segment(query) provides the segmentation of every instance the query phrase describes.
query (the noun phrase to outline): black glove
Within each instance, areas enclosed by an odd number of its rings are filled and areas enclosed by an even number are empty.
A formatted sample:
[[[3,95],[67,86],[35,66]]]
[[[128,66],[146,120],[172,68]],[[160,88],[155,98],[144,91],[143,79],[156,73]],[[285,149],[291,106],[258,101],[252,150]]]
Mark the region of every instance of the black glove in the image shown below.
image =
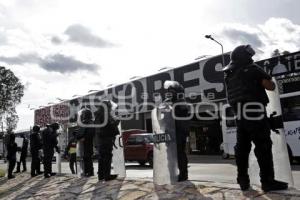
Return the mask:
[[[280,134],[280,133],[277,129],[283,128],[284,126],[283,127],[283,122],[282,115],[276,116],[274,116],[278,113],[274,112],[273,112],[268,119],[270,127],[270,129],[276,133],[276,134]]]
[[[60,153],[60,148],[56,146],[56,151],[59,155]]]

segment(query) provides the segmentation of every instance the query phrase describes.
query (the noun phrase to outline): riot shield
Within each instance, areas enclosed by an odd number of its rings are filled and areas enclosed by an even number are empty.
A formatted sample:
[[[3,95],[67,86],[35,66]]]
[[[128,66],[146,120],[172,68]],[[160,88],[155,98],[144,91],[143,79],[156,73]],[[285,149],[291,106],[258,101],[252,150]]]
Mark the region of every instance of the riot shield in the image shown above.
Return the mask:
[[[19,137],[16,137],[15,140],[16,145],[17,143],[17,147],[22,148],[23,146],[24,139]],[[16,161],[19,162],[20,162],[21,154],[20,150],[19,152],[18,150],[16,153]]]
[[[293,184],[293,180],[289,158],[287,149],[287,145],[284,131],[282,117],[282,113],[280,101],[278,88],[277,83],[275,91],[267,91],[267,94],[270,101],[266,108],[268,117],[272,119],[271,122],[275,123],[274,126],[277,126],[276,129],[271,130],[271,139],[273,144],[272,147],[273,161],[274,165],[275,179],[281,181],[289,183],[290,188]],[[260,184],[259,173],[259,168],[254,152],[254,144],[252,144],[252,149],[249,158],[249,173],[252,184]],[[274,77],[273,80],[276,83],[276,79]]]
[[[78,140],[76,146],[76,155],[77,159],[76,157],[77,163],[76,161],[77,169],[77,173],[78,177],[82,177],[84,174],[84,165],[83,161],[84,149],[83,142],[82,140]]]
[[[120,125],[118,127],[120,131],[120,135],[117,135],[114,144],[113,151],[113,155],[112,159],[114,175],[115,174],[119,175],[117,176],[121,178],[127,177],[126,176],[125,164],[124,155],[124,148],[122,140],[121,130]]]
[[[61,173],[61,154],[57,152],[56,153],[56,160],[57,172],[60,173]],[[58,134],[57,138],[58,142],[58,147],[60,148],[61,147],[60,138]]]
[[[154,183],[159,185],[168,184],[172,184],[176,182],[178,173],[177,160],[176,132],[175,131],[175,122],[172,115],[172,106],[167,104],[161,104],[160,106],[152,110],[151,116],[152,118],[152,123],[154,135],[153,136],[154,140],[153,159],[153,177]]]

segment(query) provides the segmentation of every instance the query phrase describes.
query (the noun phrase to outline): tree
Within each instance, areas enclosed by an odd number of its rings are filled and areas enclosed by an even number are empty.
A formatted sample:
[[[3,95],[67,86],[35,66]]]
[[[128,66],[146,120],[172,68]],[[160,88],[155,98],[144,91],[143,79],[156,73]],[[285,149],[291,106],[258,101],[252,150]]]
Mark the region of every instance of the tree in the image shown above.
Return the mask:
[[[282,52],[282,55],[286,55],[291,53],[290,52],[285,50],[285,51]]]
[[[2,119],[2,122],[5,121],[7,131],[11,131],[16,128],[16,125],[18,121],[18,117],[15,110],[16,105],[20,103],[22,98],[24,94],[24,87],[20,81],[18,77],[16,77],[12,71],[4,67],[0,66],[0,115],[0,119]]]
[[[6,129],[7,133],[12,133],[12,132],[17,126],[17,125],[19,118],[17,114],[16,113],[15,109],[12,109],[12,110],[6,113],[5,119]]]
[[[290,54],[290,52],[286,50],[285,50],[281,52],[280,51],[279,49],[276,49],[272,52],[271,57],[277,57],[281,55],[285,55]]]
[[[271,55],[272,57],[276,57],[280,56],[280,52],[279,49],[275,49],[272,53]]]

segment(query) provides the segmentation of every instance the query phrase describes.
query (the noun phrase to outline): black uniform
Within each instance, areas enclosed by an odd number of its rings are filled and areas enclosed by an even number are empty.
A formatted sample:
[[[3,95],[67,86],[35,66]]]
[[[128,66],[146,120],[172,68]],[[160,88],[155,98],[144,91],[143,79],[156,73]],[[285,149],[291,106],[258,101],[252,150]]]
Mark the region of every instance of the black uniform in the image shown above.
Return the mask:
[[[52,173],[52,161],[54,154],[54,149],[57,149],[58,151],[57,143],[58,145],[56,130],[49,126],[47,126],[47,127],[42,133],[43,150],[44,156],[44,175],[46,179],[55,173]]]
[[[189,121],[185,120],[181,120],[177,119],[179,120],[175,120],[176,131],[177,151],[177,157],[179,172],[179,180],[186,180],[188,177],[188,161],[186,153],[186,140],[189,135]],[[178,117],[187,117],[188,115],[188,107],[184,105],[180,105],[176,107],[175,108],[175,115]]]
[[[94,176],[93,161],[92,157],[94,153],[93,150],[93,140],[95,133],[95,129],[93,126],[94,122],[92,121],[93,115],[92,117],[92,112],[88,109],[86,108],[81,111],[80,120],[83,125],[82,128],[81,126],[77,135],[77,140],[82,140],[83,142],[83,163],[84,175],[87,176]]]
[[[69,166],[72,173],[73,174],[77,173],[76,156],[76,150],[77,140],[74,135],[74,137],[72,138],[71,138],[66,148],[65,153],[66,154],[68,154],[69,158]],[[74,167],[75,165],[75,169]],[[76,172],[75,170],[76,168]]]
[[[96,118],[95,119],[95,124],[99,125],[103,123],[104,122],[104,118],[107,117],[107,122],[103,127],[99,128],[96,129],[96,133],[98,141],[98,166],[98,179],[101,180],[106,180],[106,181],[115,179],[118,175],[111,175],[111,169],[112,155],[113,147],[116,135],[120,134],[118,127],[119,121],[113,118],[111,114],[110,115],[111,107],[111,106],[109,102],[107,103],[108,107],[108,111],[107,109],[105,113],[101,108],[95,113]]]
[[[39,151],[42,147],[41,137],[40,136],[39,131],[33,131],[33,132],[30,136],[30,151],[32,156],[31,169],[31,176],[36,176],[36,175],[41,173],[40,168],[40,158]]]
[[[94,174],[93,161],[92,157],[94,153],[93,150],[93,140],[95,133],[95,128],[91,127],[81,127],[79,131],[79,135],[82,136],[77,139],[79,140],[83,139],[83,157],[84,171],[84,175],[87,176],[93,176]],[[94,123],[91,120],[83,123],[91,125]]]
[[[246,49],[250,46],[243,46],[243,45],[236,48],[231,55],[231,64],[225,68],[225,80],[227,88],[228,97],[228,101],[235,111],[237,115],[237,142],[235,148],[235,155],[238,173],[237,180],[243,191],[249,188],[248,164],[249,154],[251,150],[251,142],[255,143],[255,148],[254,152],[256,156],[260,169],[260,176],[263,190],[275,189],[278,185],[274,178],[274,172],[272,152],[272,142],[270,136],[271,133],[268,119],[266,113],[265,106],[268,104],[269,100],[262,84],[263,79],[269,80],[272,78],[251,60],[252,55],[247,53]],[[256,109],[256,112],[251,111],[246,114],[246,109]],[[248,102],[256,103],[257,104],[245,107]],[[240,112],[237,111],[241,108]],[[283,186],[281,189],[285,189]]]
[[[21,137],[25,140],[23,140],[23,145],[21,149],[21,153],[20,160],[21,161],[17,162],[17,166],[16,173],[20,172],[21,162],[23,166],[23,172],[26,171],[27,171],[26,163],[26,159],[28,150],[28,140],[23,136]]]
[[[166,101],[171,101],[173,104],[173,109],[175,109],[175,117],[176,115],[175,124],[176,133],[177,155],[177,159],[179,171],[179,174],[178,181],[184,181],[188,179],[188,161],[186,153],[186,142],[187,138],[189,135],[189,120],[183,119],[178,119],[180,118],[184,118],[188,116],[188,114],[189,110],[184,97],[184,89],[180,84],[176,82],[176,85],[171,85],[168,89],[167,87],[168,93],[172,96],[164,101],[168,102]]]
[[[12,174],[14,168],[16,163],[16,154],[17,150],[19,150],[15,141],[15,136],[14,134],[10,134],[9,136],[9,140],[7,146],[7,152],[8,168],[8,179],[14,178],[14,176]]]

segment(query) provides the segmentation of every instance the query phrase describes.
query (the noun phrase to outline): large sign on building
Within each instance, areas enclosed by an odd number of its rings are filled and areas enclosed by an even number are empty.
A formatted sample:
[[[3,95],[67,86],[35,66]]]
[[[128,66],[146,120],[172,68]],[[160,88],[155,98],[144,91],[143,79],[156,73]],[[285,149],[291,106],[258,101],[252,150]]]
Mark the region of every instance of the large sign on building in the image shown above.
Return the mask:
[[[84,107],[89,107],[92,111],[96,111],[101,100],[111,100],[118,104],[118,112],[122,115],[133,113],[149,112],[160,102],[165,98],[165,92],[163,86],[164,81],[169,80],[175,80],[182,84],[185,89],[185,95],[189,103],[210,102],[217,102],[226,100],[226,95],[224,81],[224,76],[222,70],[222,55],[210,58],[193,63],[156,74],[113,87],[91,94],[65,102],[63,107],[57,106],[62,104],[55,105],[51,107],[43,108],[35,111],[35,123],[43,125],[52,121],[60,121],[63,123],[76,122],[77,118],[77,112]],[[300,71],[300,52],[296,52],[290,54],[258,61],[257,64],[262,67],[265,71],[274,76],[295,73]],[[225,62],[227,65],[230,60],[229,54],[224,54]],[[58,119],[53,119],[56,115]],[[58,111],[55,109],[63,109]]]

